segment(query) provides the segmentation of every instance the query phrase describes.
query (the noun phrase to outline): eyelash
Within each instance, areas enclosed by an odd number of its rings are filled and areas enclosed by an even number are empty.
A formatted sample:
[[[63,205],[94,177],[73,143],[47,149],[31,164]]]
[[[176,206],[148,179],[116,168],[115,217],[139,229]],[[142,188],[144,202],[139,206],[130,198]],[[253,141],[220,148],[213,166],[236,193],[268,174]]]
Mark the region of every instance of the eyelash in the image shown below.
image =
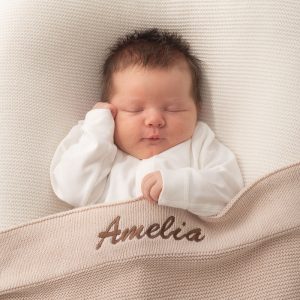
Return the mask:
[[[134,113],[142,112],[143,110],[144,109],[140,109],[138,110],[124,110],[125,112]]]
[[[182,109],[166,109],[163,111],[175,113],[176,112],[183,112],[186,110]],[[144,111],[144,109],[137,109],[135,110],[124,110],[125,112],[132,113],[138,113]]]
[[[174,113],[183,112],[188,111],[186,109],[182,109],[178,108],[179,109],[168,109],[167,112]]]
[[[167,109],[168,112],[181,112],[185,110],[177,109]]]

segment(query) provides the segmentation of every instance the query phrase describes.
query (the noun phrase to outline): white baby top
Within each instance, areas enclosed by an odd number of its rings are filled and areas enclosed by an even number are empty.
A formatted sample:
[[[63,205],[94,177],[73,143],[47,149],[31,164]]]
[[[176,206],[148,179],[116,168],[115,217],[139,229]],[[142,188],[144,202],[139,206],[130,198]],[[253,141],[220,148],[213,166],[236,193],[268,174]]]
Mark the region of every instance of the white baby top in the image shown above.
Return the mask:
[[[216,139],[213,132],[206,123],[198,121],[192,138],[150,158],[141,160],[122,152],[113,142],[114,120],[109,109],[94,109],[87,112],[84,120],[80,120],[70,131],[58,146],[53,157],[50,168],[50,176],[52,187],[57,197],[75,207],[91,205],[97,203],[126,201],[130,199],[135,199],[141,196],[141,183],[144,176],[153,171],[160,171],[162,176],[163,188],[158,201],[158,205],[164,205],[188,210],[196,215],[203,216],[213,215],[219,213],[233,196],[239,192],[244,185],[241,173],[234,154]]]

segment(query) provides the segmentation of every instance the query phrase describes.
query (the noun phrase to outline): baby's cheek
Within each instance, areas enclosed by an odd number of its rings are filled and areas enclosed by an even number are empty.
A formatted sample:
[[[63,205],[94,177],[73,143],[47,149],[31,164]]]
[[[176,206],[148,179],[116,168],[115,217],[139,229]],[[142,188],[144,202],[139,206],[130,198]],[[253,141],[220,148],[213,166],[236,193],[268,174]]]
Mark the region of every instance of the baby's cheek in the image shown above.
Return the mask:
[[[115,124],[115,130],[114,135],[116,144],[125,147],[129,147],[133,145],[136,141],[138,139],[139,131],[140,126],[138,126],[132,122],[131,122],[127,120],[123,119],[121,120],[117,120]]]
[[[190,123],[180,123],[182,124],[177,124],[179,125],[175,128],[177,129],[173,131],[173,137],[179,141],[181,142],[186,140],[192,137],[194,130],[195,127],[194,124]]]

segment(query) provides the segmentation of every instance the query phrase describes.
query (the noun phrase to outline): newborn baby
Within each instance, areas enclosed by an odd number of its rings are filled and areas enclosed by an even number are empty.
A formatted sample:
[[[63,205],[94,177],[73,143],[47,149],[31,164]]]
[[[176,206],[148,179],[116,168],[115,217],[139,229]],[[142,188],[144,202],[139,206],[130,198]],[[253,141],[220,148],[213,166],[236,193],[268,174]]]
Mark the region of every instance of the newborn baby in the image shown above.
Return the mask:
[[[217,140],[213,132],[206,123],[199,121],[201,100],[199,91],[200,75],[199,60],[190,53],[189,45],[177,34],[155,29],[136,31],[119,40],[111,50],[103,66],[102,101],[95,104],[93,108],[86,113],[85,119],[78,122],[58,146],[51,163],[50,174],[52,187],[58,198],[76,207],[98,203],[122,201],[143,197],[147,200],[163,205],[185,209],[199,216],[217,215],[243,186],[243,179],[234,154],[224,145]]]

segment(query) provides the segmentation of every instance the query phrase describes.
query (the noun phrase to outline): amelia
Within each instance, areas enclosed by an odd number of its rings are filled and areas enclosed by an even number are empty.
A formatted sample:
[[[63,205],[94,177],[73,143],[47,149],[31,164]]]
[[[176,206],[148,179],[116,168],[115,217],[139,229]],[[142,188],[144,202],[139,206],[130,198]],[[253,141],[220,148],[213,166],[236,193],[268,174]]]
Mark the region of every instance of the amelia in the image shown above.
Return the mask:
[[[118,243],[120,241],[125,241],[128,237],[130,241],[134,238],[141,239],[147,237],[153,239],[159,236],[164,239],[168,239],[172,237],[176,240],[180,240],[185,238],[189,241],[199,242],[203,240],[206,236],[201,234],[201,228],[195,228],[179,236],[182,229],[181,228],[177,228],[168,232],[167,233],[168,229],[172,226],[175,221],[175,216],[169,216],[161,226],[157,223],[152,224],[146,229],[144,229],[144,225],[136,226],[135,225],[130,228],[126,228],[123,230],[119,229],[120,216],[117,216],[109,225],[105,231],[99,233],[98,236],[100,238],[100,242],[96,245],[96,251],[100,248],[102,244],[105,239],[111,237],[111,243],[114,244]],[[185,227],[185,221],[181,224]]]

